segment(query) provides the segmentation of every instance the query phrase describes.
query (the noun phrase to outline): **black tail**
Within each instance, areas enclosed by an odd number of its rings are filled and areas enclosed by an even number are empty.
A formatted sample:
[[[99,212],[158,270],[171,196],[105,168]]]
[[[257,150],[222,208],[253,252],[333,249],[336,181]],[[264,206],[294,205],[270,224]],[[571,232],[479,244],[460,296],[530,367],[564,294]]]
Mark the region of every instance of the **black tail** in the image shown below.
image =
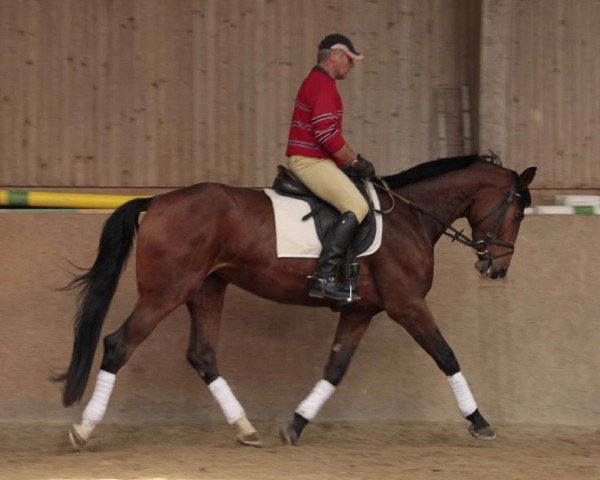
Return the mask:
[[[132,200],[119,207],[107,220],[103,228],[98,249],[98,254],[93,267],[80,276],[75,277],[65,288],[70,289],[81,289],[78,308],[74,326],[74,343],[70,365],[66,373],[55,377],[56,381],[66,381],[63,393],[63,403],[66,407],[81,399],[86,386],[105,317],[114,294],[122,271],[130,252],[138,227],[137,219],[140,213],[147,210],[153,198],[143,198]]]

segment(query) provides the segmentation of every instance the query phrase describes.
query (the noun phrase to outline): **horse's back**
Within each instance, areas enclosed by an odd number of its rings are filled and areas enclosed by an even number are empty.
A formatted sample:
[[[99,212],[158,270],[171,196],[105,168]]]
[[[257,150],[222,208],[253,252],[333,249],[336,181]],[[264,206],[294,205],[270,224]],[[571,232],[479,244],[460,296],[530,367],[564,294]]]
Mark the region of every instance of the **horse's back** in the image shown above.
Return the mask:
[[[138,252],[153,251],[155,256],[174,256],[191,259],[197,257],[199,249],[204,250],[202,254],[204,259],[213,258],[215,262],[227,262],[226,257],[231,256],[233,251],[240,253],[248,250],[256,238],[263,238],[266,244],[274,234],[274,222],[270,201],[260,189],[234,187],[218,183],[202,183],[173,191],[154,197],[150,206],[140,225],[138,241]]]
[[[268,200],[261,189],[242,187],[236,187],[220,183],[205,182],[174,190],[154,197],[148,212],[154,211],[163,213],[167,211],[172,215],[183,214],[189,215],[200,214],[208,214],[212,212],[219,214],[224,210],[228,210],[233,207],[243,208],[252,207],[255,203],[268,205]]]

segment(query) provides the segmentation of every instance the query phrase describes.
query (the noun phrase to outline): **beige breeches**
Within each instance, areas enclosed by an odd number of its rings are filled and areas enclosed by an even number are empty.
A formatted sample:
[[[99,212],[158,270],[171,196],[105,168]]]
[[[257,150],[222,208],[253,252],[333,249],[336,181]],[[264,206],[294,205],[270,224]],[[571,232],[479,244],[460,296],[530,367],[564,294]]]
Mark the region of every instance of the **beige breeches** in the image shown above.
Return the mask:
[[[332,160],[293,155],[288,160],[288,166],[297,177],[316,195],[332,205],[342,213],[350,211],[355,214],[360,224],[368,213],[368,205],[363,196],[348,177]]]

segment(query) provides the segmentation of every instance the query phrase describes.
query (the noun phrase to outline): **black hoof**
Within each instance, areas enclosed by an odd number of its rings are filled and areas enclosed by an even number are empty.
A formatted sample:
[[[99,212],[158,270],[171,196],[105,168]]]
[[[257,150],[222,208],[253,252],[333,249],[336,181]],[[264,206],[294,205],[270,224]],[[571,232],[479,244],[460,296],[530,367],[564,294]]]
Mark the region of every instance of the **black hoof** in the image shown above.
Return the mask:
[[[495,439],[496,435],[492,428],[489,425],[477,428],[473,425],[470,425],[468,429],[469,433],[475,438],[479,440],[489,441]]]
[[[290,424],[283,426],[280,430],[279,435],[281,440],[284,445],[288,445],[293,446],[297,445],[298,440],[298,436],[296,432]]]

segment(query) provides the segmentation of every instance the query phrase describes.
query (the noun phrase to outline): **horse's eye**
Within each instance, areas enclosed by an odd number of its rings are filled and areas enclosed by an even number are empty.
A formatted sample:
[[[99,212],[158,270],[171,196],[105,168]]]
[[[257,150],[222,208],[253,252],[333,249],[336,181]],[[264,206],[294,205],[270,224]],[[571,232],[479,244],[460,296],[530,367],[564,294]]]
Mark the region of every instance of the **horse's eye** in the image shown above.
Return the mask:
[[[522,213],[516,213],[515,215],[514,213],[513,219],[514,221],[519,222],[523,220],[524,216],[524,214]]]

